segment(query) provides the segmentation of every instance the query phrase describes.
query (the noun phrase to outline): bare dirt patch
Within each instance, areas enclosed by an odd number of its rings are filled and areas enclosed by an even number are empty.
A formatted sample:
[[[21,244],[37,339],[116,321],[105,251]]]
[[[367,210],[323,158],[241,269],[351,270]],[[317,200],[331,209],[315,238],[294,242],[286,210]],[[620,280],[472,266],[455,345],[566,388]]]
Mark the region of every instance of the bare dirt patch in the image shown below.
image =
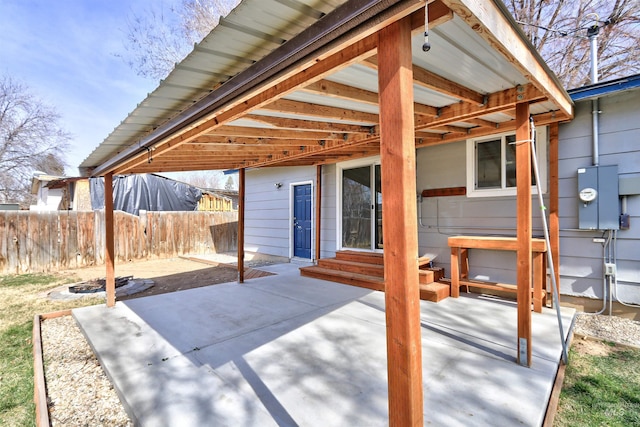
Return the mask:
[[[588,336],[578,336],[576,335],[572,344],[572,348],[579,352],[579,353],[593,356],[604,357],[608,356],[614,349],[612,346],[600,340],[587,337]]]
[[[237,268],[228,264],[220,263],[207,264],[182,258],[171,258],[134,262],[116,265],[115,276],[132,276],[136,279],[150,279],[154,281],[154,286],[146,290],[128,296],[118,297],[119,300],[124,300],[166,293],[223,283],[236,281],[238,276]],[[66,271],[61,274],[78,277],[81,282],[105,277],[106,270],[104,266],[98,266]]]

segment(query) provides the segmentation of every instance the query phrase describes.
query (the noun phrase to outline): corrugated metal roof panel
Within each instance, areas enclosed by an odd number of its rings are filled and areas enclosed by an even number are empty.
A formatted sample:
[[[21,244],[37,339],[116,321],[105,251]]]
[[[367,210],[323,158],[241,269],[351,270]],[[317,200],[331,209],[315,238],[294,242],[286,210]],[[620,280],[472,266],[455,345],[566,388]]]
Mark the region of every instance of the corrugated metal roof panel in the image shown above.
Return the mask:
[[[528,82],[515,68],[511,63],[492,49],[472,30],[458,17],[454,15],[453,19],[440,25],[429,32],[429,40],[432,48],[427,52],[422,52],[423,37],[416,37],[412,39],[413,51],[420,53],[414,56],[414,63],[447,79],[482,93],[491,93]]]
[[[491,113],[493,114],[484,115],[480,117],[481,119],[497,123],[502,123],[507,122],[513,120],[513,117],[507,114],[503,113]]]
[[[372,92],[378,92],[378,82],[377,73],[374,69],[358,64],[353,64],[353,65],[337,71],[326,78],[327,80],[343,84]]]
[[[244,118],[236,120],[235,120],[227,124],[230,126],[248,127],[259,128],[263,128],[268,129],[275,128],[275,126],[262,122]]]
[[[342,109],[364,112],[375,114],[379,114],[379,109],[377,105],[367,104],[355,101],[330,97],[323,95],[301,92],[295,92],[283,97],[287,99],[305,103],[309,103],[324,106],[334,107]]]
[[[378,92],[378,79],[376,70],[359,64],[355,64],[338,71],[327,78],[327,80],[343,84],[376,93]],[[414,96],[415,102],[440,107],[458,102],[459,100],[425,88],[414,84]]]

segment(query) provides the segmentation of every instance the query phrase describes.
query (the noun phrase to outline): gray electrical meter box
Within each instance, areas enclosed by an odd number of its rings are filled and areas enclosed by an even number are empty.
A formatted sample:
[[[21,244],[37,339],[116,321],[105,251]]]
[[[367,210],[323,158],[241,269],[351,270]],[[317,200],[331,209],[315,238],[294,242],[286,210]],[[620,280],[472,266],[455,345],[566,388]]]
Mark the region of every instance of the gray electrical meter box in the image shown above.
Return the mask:
[[[611,166],[596,166],[581,168],[578,169],[578,198],[579,228],[591,230],[619,230],[619,213],[618,172],[617,165]]]

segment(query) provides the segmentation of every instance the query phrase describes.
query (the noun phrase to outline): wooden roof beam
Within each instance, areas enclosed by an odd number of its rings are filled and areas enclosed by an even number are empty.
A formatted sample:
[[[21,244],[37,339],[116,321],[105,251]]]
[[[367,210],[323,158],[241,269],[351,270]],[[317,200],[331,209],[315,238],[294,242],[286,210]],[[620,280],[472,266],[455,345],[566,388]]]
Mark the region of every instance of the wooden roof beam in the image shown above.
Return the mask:
[[[262,109],[282,113],[286,113],[331,119],[365,123],[373,125],[378,124],[378,115],[376,114],[315,104],[289,100],[285,99],[280,99],[262,107]]]
[[[379,136],[371,136],[373,137],[360,140],[344,142],[326,141],[324,146],[313,148],[309,146],[309,151],[291,156],[287,158],[298,158],[308,156],[312,153],[325,152],[335,152],[350,147],[365,145],[374,142],[379,142]],[[259,164],[257,163],[252,163],[250,167],[261,167],[280,163],[285,160],[285,156],[274,156],[271,160]]]
[[[322,141],[304,140],[280,139],[256,139],[254,144],[246,138],[242,138],[241,143],[215,142],[192,142],[182,145],[175,150],[178,151],[190,151],[188,152],[207,151],[213,152],[222,151],[236,151],[259,150],[272,150],[280,148],[285,149],[289,147],[312,147],[324,144]]]
[[[153,166],[144,164],[140,165],[134,169],[133,168],[131,173],[141,174],[146,173],[177,172],[184,172],[208,170],[214,170],[237,169],[245,167],[247,166],[243,163],[240,162],[236,163],[210,163],[204,164],[194,163],[187,165],[178,166],[166,165],[153,165]]]
[[[311,84],[305,87],[303,91],[326,96],[336,98],[365,103],[365,104],[378,106],[378,94],[374,92],[326,80],[322,80]],[[433,116],[437,116],[437,108],[429,105],[414,103],[414,113],[422,115]]]
[[[515,121],[508,121],[510,122],[499,123],[497,127],[492,128],[486,127],[478,127],[472,128],[464,135],[451,133],[447,134],[443,134],[439,137],[422,138],[423,133],[417,132],[417,139],[423,139],[415,144],[419,148],[427,146],[444,144],[468,139],[491,135],[497,132],[507,132],[515,130]],[[535,125],[538,126],[546,125],[560,121],[569,120],[569,117],[559,112],[552,112],[535,115],[533,115]]]
[[[345,133],[323,132],[294,130],[246,127],[236,126],[224,126],[208,131],[196,140],[201,140],[207,136],[238,137],[261,138],[273,138],[307,140],[349,140],[358,137],[356,135]]]
[[[277,128],[292,129],[346,133],[353,133],[368,134],[376,132],[375,126],[352,125],[333,121],[316,121],[277,117],[254,114],[248,114],[242,118],[271,125]]]
[[[517,102],[535,102],[545,98],[544,94],[531,84],[527,84],[488,95],[486,103],[482,106],[478,105],[463,103],[461,102],[440,108],[440,115],[434,119],[424,118],[417,118],[416,123],[416,129],[425,129],[457,122],[463,122],[466,120],[493,113],[505,111],[514,108]]]
[[[484,104],[485,100],[485,95],[470,89],[413,64],[413,74],[414,84],[463,101],[478,105]],[[362,64],[377,70],[378,66],[377,54],[366,59]]]
[[[471,118],[464,120],[464,122],[478,126],[483,127],[493,128],[497,128],[499,124],[496,122],[490,121],[485,119],[475,118]]]
[[[175,154],[169,159],[167,161],[173,160],[180,161],[191,156],[197,155],[199,158],[196,160],[200,161],[204,159],[225,159],[236,158],[240,159],[257,157],[275,153],[282,154],[292,152],[301,152],[307,150],[309,147],[300,146],[295,147],[290,147],[274,149],[264,148],[250,148],[248,147],[240,151],[211,151],[180,149],[174,151]]]
[[[304,87],[302,90],[305,92],[322,95],[334,98],[351,100],[371,105],[378,105],[378,93],[359,88],[327,80],[320,80]]]

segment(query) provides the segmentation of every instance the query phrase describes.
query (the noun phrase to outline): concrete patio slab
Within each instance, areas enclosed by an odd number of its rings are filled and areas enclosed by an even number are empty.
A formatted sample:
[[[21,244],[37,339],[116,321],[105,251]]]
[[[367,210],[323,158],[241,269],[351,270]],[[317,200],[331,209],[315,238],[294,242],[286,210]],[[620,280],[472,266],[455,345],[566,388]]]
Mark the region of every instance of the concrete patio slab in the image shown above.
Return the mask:
[[[146,426],[191,426],[214,425],[249,426],[330,426],[387,426],[387,398],[384,293],[299,276],[298,265],[282,264],[261,268],[278,274],[248,281],[244,284],[223,284],[120,302],[113,309],[97,306],[75,309],[73,313],[122,399],[135,424]],[[446,299],[438,304],[421,301],[425,424],[442,426],[495,425],[541,425],[562,352],[555,311],[545,309],[542,314],[533,313],[533,363],[530,369],[516,364],[516,303],[464,293],[459,299]],[[575,311],[562,308],[566,334]]]

